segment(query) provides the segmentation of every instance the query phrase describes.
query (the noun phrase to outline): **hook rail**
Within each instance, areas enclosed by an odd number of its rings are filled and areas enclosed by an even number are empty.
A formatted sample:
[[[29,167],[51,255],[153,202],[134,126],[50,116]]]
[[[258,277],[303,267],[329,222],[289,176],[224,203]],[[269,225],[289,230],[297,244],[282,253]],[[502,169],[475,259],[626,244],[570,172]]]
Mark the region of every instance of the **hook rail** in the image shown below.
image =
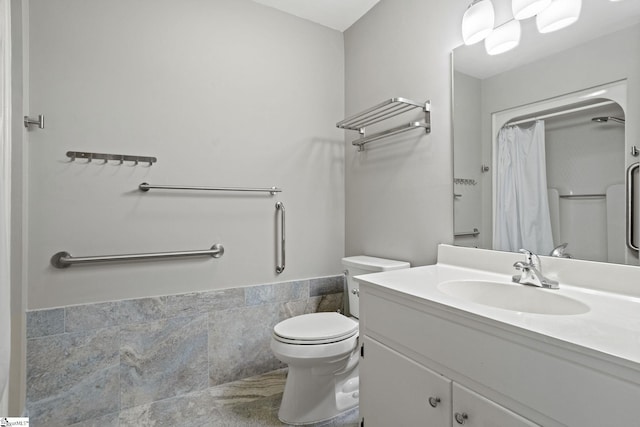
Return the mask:
[[[210,256],[214,258],[219,258],[223,256],[224,252],[224,247],[220,244],[215,244],[208,250],[201,250],[170,252],[151,253],[133,254],[110,255],[100,256],[74,257],[67,252],[63,251],[54,254],[51,260],[52,266],[56,268],[67,268],[74,264],[102,263],[107,262],[136,261],[140,261],[164,259],[193,257],[204,256]]]
[[[157,161],[157,157],[129,155],[117,154],[86,152],[74,151],[66,151],[66,156],[70,158],[72,162],[78,159],[86,159],[88,164],[95,160],[103,160],[105,164],[110,161],[116,161],[122,164],[126,161],[129,162],[134,162],[134,166],[140,163],[148,163],[148,166],[152,166]]]

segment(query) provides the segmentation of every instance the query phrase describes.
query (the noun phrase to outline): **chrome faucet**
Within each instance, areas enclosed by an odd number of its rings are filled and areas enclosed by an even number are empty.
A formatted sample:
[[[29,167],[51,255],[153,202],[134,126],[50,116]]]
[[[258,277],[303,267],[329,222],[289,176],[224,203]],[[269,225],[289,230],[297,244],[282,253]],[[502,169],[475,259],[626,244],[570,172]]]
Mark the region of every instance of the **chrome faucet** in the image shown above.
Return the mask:
[[[562,243],[556,247],[550,252],[549,256],[555,257],[566,258],[573,258],[570,254],[566,252],[566,249],[568,245],[568,243]]]
[[[525,249],[520,249],[521,253],[525,254],[525,261],[518,261],[513,264],[513,267],[522,271],[522,275],[514,275],[511,280],[516,283],[550,289],[559,289],[559,282],[544,277],[542,273],[541,262],[537,255]],[[536,263],[534,260],[534,256],[537,261]]]

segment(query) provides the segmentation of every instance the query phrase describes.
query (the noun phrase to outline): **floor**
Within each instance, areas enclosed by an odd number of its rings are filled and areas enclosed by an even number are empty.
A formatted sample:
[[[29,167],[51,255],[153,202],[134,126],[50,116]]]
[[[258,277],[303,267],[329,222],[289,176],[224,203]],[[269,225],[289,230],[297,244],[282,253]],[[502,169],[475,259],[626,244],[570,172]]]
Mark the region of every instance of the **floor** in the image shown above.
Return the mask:
[[[185,396],[131,409],[120,414],[120,427],[168,426],[195,427],[242,427],[287,426],[278,420],[277,416],[286,378],[286,368],[268,373],[215,387],[204,391]],[[359,427],[360,423],[358,407],[332,420],[314,425],[314,427]]]

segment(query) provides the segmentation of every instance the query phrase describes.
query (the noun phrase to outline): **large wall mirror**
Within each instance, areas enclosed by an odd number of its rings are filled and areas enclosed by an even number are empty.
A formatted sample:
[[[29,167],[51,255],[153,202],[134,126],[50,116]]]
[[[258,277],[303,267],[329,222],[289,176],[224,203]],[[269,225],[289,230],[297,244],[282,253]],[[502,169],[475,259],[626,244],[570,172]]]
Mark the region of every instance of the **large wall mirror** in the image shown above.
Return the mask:
[[[640,186],[638,175],[640,140],[640,1],[583,0],[580,19],[571,26],[552,33],[538,34],[534,18],[521,21],[522,31],[520,45],[504,54],[489,56],[483,42],[453,50],[454,184],[454,204],[455,244],[490,249],[514,251],[524,247],[542,255],[557,255],[589,260],[639,265],[637,246],[640,242]],[[510,20],[510,0],[493,0],[497,25]]]

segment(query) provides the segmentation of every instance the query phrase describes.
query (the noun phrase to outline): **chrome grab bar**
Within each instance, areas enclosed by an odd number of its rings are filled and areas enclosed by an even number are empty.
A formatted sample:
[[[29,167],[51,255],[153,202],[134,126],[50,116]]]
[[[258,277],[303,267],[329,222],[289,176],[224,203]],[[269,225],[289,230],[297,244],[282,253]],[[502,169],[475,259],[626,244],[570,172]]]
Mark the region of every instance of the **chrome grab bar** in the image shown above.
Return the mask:
[[[281,237],[280,241],[281,259],[281,265],[276,260],[276,273],[279,274],[283,272],[285,268],[285,208],[282,202],[276,202],[276,210],[281,212],[281,221],[280,225]]]
[[[132,261],[154,260],[161,259],[179,258],[203,256],[210,256],[214,258],[219,258],[223,256],[224,252],[224,247],[220,244],[215,244],[208,250],[200,250],[171,252],[149,253],[96,256],[80,257],[74,257],[67,252],[63,251],[57,253],[52,256],[51,261],[52,266],[56,268],[67,268],[74,264],[100,263],[105,262]]]
[[[139,186],[139,190],[145,192],[151,189],[181,190],[193,190],[216,191],[226,191],[249,192],[267,192],[274,196],[277,193],[282,192],[282,189],[276,187],[266,188],[246,188],[224,187],[215,187],[193,186],[165,185],[154,185],[146,183],[141,183]]]
[[[633,243],[633,236],[634,228],[633,224],[634,220],[634,194],[633,175],[636,170],[640,169],[640,161],[630,165],[627,170],[626,181],[626,188],[627,192],[626,197],[626,243],[629,249],[636,251],[640,250],[638,246]]]
[[[474,228],[473,231],[469,232],[462,232],[454,233],[454,237],[475,236],[474,237],[479,235],[480,233],[478,229],[479,228]]]

